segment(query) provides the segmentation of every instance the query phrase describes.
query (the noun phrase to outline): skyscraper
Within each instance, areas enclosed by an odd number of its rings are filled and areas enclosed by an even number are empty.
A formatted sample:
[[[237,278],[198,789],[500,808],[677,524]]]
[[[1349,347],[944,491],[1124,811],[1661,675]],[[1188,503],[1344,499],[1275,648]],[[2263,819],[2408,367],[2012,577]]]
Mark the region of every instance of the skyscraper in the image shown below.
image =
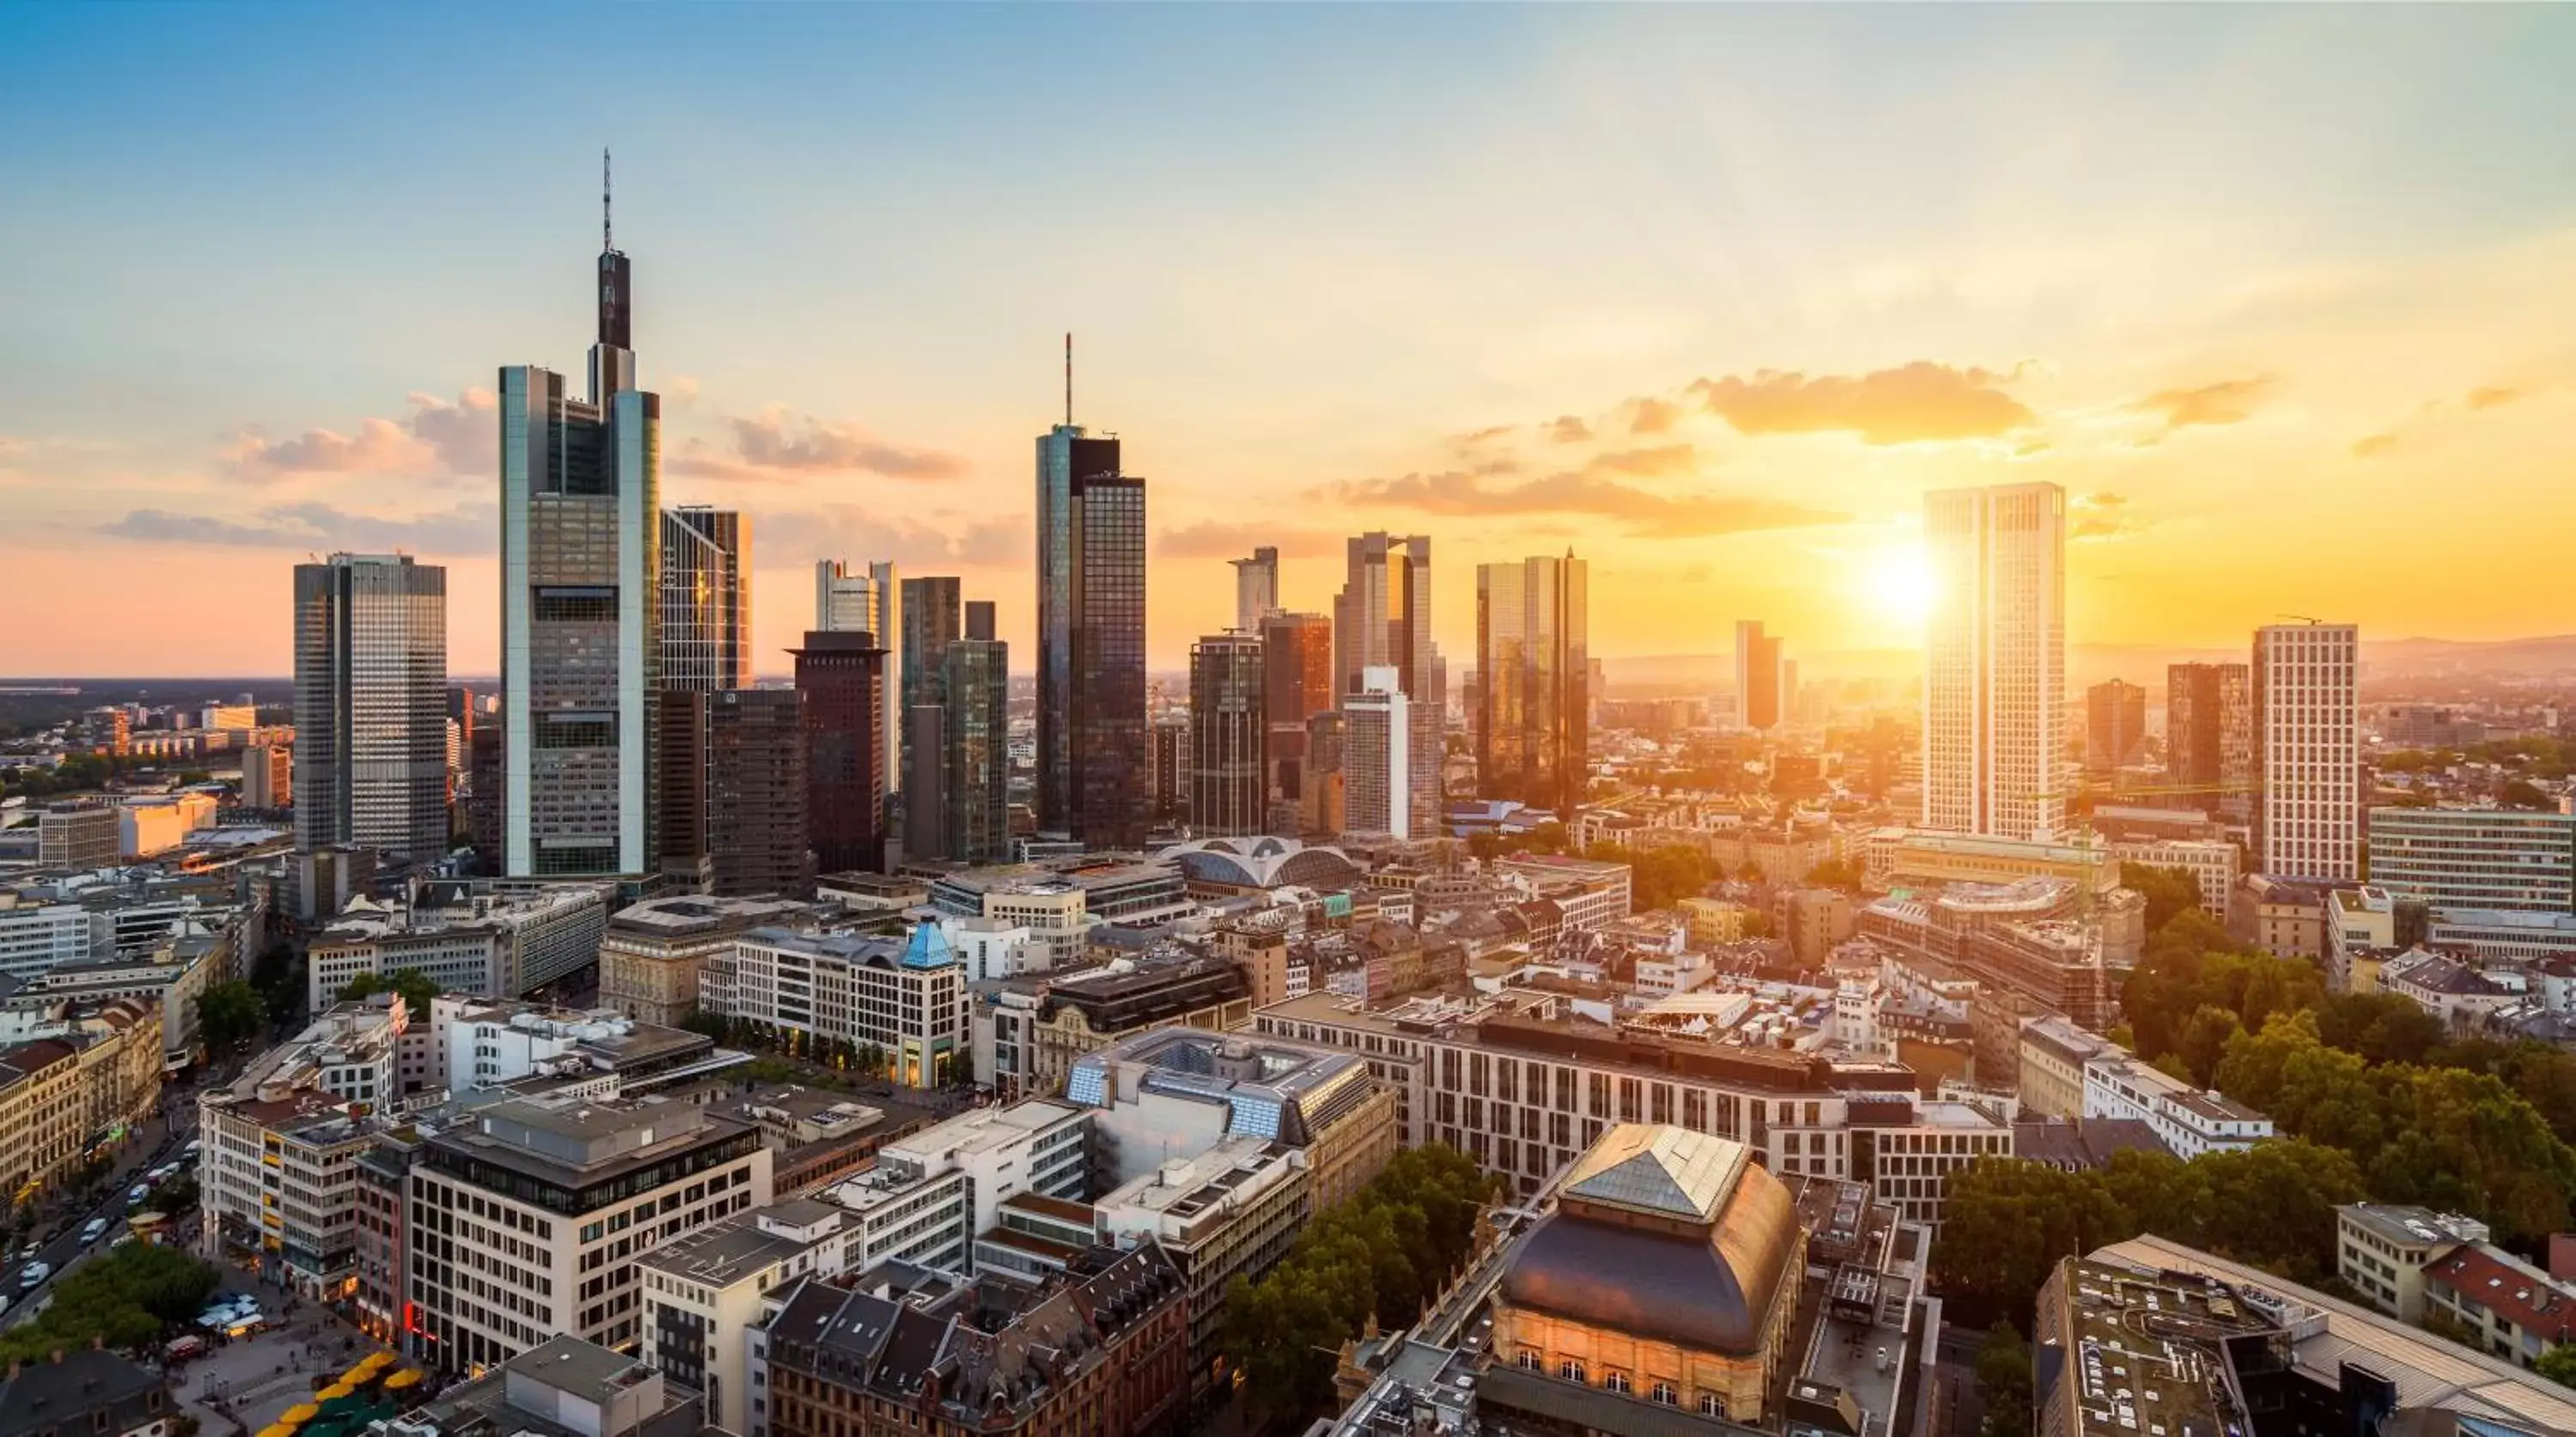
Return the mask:
[[[1068,834],[1095,848],[1140,848],[1146,839],[1149,807],[1145,661],[1145,484],[1121,471],[1118,439],[1090,437],[1069,418],[1037,440],[1038,808],[1040,829]]]
[[[2261,872],[2280,877],[2345,880],[2359,876],[2361,777],[2356,690],[2358,654],[2357,625],[2302,623],[2264,626],[2256,631],[2251,669],[2255,746],[2260,766],[2255,845]]]
[[[1409,750],[1418,726],[1413,722],[1398,671],[1390,666],[1370,666],[1362,671],[1360,690],[1345,696],[1343,750],[1344,828],[1354,833],[1383,833],[1404,841],[1414,836],[1414,804],[1409,789],[1415,768]]]
[[[794,689],[730,689],[705,697],[706,745],[705,823],[714,894],[727,896],[776,895],[800,897],[811,893],[813,861],[809,846],[807,747],[803,711],[804,692]]]
[[[1427,837],[1440,831],[1445,707],[1445,669],[1432,638],[1430,544],[1428,536],[1396,537],[1375,531],[1348,540],[1346,584],[1336,598],[1334,612],[1336,689],[1344,708],[1365,689],[1368,668],[1393,668],[1395,689],[1407,698],[1404,710],[1413,729],[1407,743],[1409,831]],[[1357,799],[1352,798],[1353,824],[1357,824]]]
[[[326,562],[297,565],[294,573],[296,648],[295,718],[297,735],[291,775],[297,848],[306,851],[351,843],[427,862],[447,851],[445,672],[446,641],[445,570],[404,556],[333,554]]]
[[[2062,829],[2068,776],[2064,759],[2064,491],[2052,483],[1935,491],[1925,496],[1925,537],[1933,580],[1933,605],[1927,628],[1924,692],[1922,824],[1924,828],[2020,839],[2053,839]]]
[[[1265,618],[1279,610],[1279,584],[1278,551],[1275,547],[1257,547],[1250,557],[1230,561],[1236,571],[1237,611],[1235,629],[1246,634],[1258,633]]]
[[[942,742],[942,717],[945,650],[961,633],[961,581],[953,576],[903,579],[900,583],[902,638],[895,658],[899,679],[893,711],[905,728],[899,756],[900,789],[905,797],[905,853],[928,854],[945,849],[937,829],[944,820],[947,799],[941,788],[945,760]],[[917,841],[914,830],[918,818],[929,846]]]
[[[753,687],[750,578],[751,522],[746,514],[701,506],[681,506],[661,513],[661,688],[702,693]]]
[[[2168,666],[2166,701],[2166,774],[2169,785],[2201,791],[2176,797],[2183,805],[2215,811],[2233,822],[2251,822],[2254,763],[2252,684],[2249,665],[2238,663],[2187,663]]]
[[[1782,717],[1782,671],[1781,640],[1766,634],[1762,620],[1740,620],[1736,622],[1734,655],[1736,711],[1740,728],[1755,732],[1766,732],[1777,725]]]
[[[1475,737],[1480,798],[1518,800],[1570,822],[1583,797],[1587,777],[1588,713],[1587,564],[1570,553],[1561,558],[1538,556],[1520,562],[1478,565],[1478,694]]]
[[[2098,775],[2109,775],[2138,759],[2143,750],[2145,737],[2145,689],[2116,677],[2087,689],[2085,769]]]
[[[657,395],[636,388],[630,263],[610,242],[604,228],[588,400],[570,398],[561,375],[534,365],[500,370],[502,680],[505,736],[502,872],[512,876],[552,877],[646,873],[658,859],[653,767],[658,749],[661,545]]]
[[[946,646],[942,658],[942,789],[946,805],[940,830],[945,858],[982,865],[1004,861],[1009,852],[1008,755],[1008,645],[997,639],[994,606],[989,600],[964,604],[964,633]]]
[[[1190,666],[1191,699],[1189,804],[1193,832],[1200,836],[1232,836],[1262,833],[1268,815],[1263,776],[1266,725],[1263,642],[1252,634],[1231,632],[1203,637],[1192,647]]]
[[[1264,742],[1265,789],[1272,802],[1300,809],[1303,805],[1309,722],[1314,714],[1334,708],[1331,623],[1324,615],[1273,612],[1261,625],[1265,672],[1264,705],[1266,732]],[[1266,826],[1282,832],[1304,821],[1275,818]]]
[[[901,766],[901,676],[904,671],[902,589],[897,566],[891,561],[870,562],[863,574],[850,570],[842,561],[824,560],[817,564],[816,632],[865,632],[875,637],[887,654],[888,720],[880,737],[883,748],[879,761],[889,793],[901,790],[904,775]]]
[[[1178,712],[1166,712],[1155,717],[1149,731],[1149,812],[1155,820],[1170,820],[1186,814],[1190,752],[1188,716]]]
[[[885,860],[885,799],[886,652],[868,632],[808,632],[803,647],[794,651],[796,688],[804,695],[803,719],[807,750],[807,816],[816,872],[883,871]]]
[[[1311,833],[1339,833],[1346,828],[1346,783],[1345,762],[1349,716],[1337,709],[1315,713],[1308,719],[1305,754],[1301,764],[1301,794],[1299,807],[1304,830]]]

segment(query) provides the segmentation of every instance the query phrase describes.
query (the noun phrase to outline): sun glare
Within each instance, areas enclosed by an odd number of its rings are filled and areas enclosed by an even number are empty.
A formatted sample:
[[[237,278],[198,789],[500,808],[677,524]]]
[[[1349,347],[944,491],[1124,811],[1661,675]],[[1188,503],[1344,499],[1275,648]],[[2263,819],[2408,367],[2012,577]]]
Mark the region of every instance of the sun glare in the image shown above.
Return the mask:
[[[1900,635],[1919,636],[1928,619],[1932,598],[1932,579],[1928,563],[1920,548],[1909,545],[1889,548],[1865,560],[1860,580],[1868,610],[1892,640]]]

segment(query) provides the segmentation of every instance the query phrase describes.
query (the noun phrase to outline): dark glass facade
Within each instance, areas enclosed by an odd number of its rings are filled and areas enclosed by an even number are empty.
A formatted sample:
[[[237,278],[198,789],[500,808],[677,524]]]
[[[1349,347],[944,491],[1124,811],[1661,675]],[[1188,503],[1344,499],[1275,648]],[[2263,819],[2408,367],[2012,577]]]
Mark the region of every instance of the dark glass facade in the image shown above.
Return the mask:
[[[1077,572],[1082,552],[1082,497],[1089,482],[1136,483],[1136,711],[1139,716],[1137,747],[1142,746],[1142,481],[1122,481],[1120,445],[1115,437],[1094,438],[1070,423],[1058,426],[1037,440],[1036,570],[1037,574],[1037,810],[1040,829],[1082,835],[1083,792],[1077,748],[1082,743],[1084,694],[1094,676],[1079,654],[1084,628],[1098,628]]]
[[[661,519],[660,614],[661,688],[707,693],[753,686],[749,574],[751,529],[749,517],[736,512],[691,506],[662,511]]]
[[[1265,783],[1270,798],[1292,802],[1302,800],[1308,721],[1314,714],[1334,708],[1331,620],[1320,614],[1274,614],[1260,626],[1264,649]]]
[[[714,893],[725,896],[779,895],[802,898],[811,892],[812,864],[808,833],[808,761],[803,710],[805,694],[795,689],[730,690],[706,698],[706,827]]]
[[[1191,721],[1190,809],[1193,832],[1203,837],[1262,833],[1267,824],[1264,752],[1266,732],[1266,672],[1263,641],[1248,634],[1231,633],[1201,638],[1193,647],[1190,661]]]
[[[292,769],[297,846],[305,851],[350,843],[428,862],[445,854],[450,833],[445,739],[446,571],[402,555],[334,555],[325,563],[297,565],[294,574],[296,653],[295,717],[298,735]]]
[[[887,783],[882,725],[887,722],[885,652],[868,633],[808,632],[803,647],[795,651],[796,689],[804,696],[803,725],[806,738],[808,822],[816,872],[883,871],[885,862],[884,799]]]
[[[1478,571],[1479,684],[1476,707],[1476,743],[1480,796],[1491,799],[1515,799],[1570,820],[1582,800],[1587,774],[1589,660],[1587,564],[1569,554],[1563,557],[1534,557],[1517,564],[1481,564]]]

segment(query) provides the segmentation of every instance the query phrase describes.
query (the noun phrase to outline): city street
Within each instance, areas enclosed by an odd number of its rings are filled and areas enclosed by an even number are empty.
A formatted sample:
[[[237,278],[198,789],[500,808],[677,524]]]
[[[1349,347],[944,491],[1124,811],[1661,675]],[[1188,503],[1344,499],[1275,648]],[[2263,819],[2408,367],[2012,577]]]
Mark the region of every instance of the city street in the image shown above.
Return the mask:
[[[0,1288],[9,1298],[9,1307],[0,1317],[0,1330],[15,1325],[42,1307],[45,1295],[70,1267],[106,1246],[127,1230],[128,1193],[144,1172],[171,1160],[195,1133],[195,1090],[172,1087],[164,1089],[162,1111],[136,1127],[92,1201],[77,1206],[61,1197],[43,1211],[32,1236],[33,1252],[22,1246],[10,1248],[5,1272],[0,1272]],[[49,1264],[53,1269],[46,1282],[31,1290],[20,1286],[19,1273],[35,1259]],[[94,1244],[81,1242],[82,1226],[95,1217],[105,1217],[109,1224]],[[187,1239],[193,1239],[197,1227],[194,1213],[173,1215],[173,1223]]]

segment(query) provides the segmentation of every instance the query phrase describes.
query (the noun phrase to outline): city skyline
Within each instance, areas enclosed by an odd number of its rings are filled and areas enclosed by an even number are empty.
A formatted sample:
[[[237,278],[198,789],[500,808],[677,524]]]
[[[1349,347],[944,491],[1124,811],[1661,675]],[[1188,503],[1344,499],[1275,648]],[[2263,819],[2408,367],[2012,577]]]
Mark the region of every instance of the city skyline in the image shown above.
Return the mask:
[[[1439,539],[1438,643],[1472,653],[1472,565],[1571,543],[1598,560],[1593,647],[1605,657],[1720,653],[1733,615],[1762,612],[1812,655],[1915,647],[1920,495],[1966,484],[2054,481],[2069,491],[2068,639],[2233,648],[2283,609],[2338,615],[2373,635],[2490,638],[2562,631],[2517,591],[2565,510],[2555,445],[2576,395],[2562,349],[2576,210],[2551,183],[2575,104],[2547,76],[2576,21],[2560,12],[2065,12],[2021,18],[1538,12],[1409,15],[754,12],[704,40],[738,63],[673,91],[664,112],[596,136],[600,78],[554,75],[513,117],[563,139],[501,143],[489,107],[438,93],[467,55],[464,37],[424,36],[380,70],[385,22],[356,15],[282,39],[256,14],[220,28],[239,65],[190,68],[214,21],[184,14],[146,35],[110,13],[14,13],[0,24],[14,80],[0,113],[33,141],[0,165],[29,206],[22,259],[51,281],[0,323],[0,483],[14,499],[0,602],[37,609],[107,563],[177,564],[194,592],[254,613],[284,598],[291,558],[402,550],[452,570],[451,673],[497,673],[492,362],[559,355],[592,212],[589,146],[621,147],[621,241],[645,271],[639,385],[666,395],[666,502],[742,509],[759,529],[754,671],[778,678],[805,619],[794,592],[818,557],[878,556],[997,595],[1004,639],[1031,637],[1026,439],[1054,414],[1058,335],[1077,332],[1076,417],[1130,437],[1129,465],[1156,478],[1148,662],[1168,673],[1233,610],[1231,557],[1277,546],[1283,609],[1322,609],[1347,535],[1380,528]],[[269,625],[167,625],[164,585],[103,594],[91,625],[20,635],[0,670],[63,675],[286,673],[288,641]],[[937,123],[1068,46],[1110,74],[1188,53],[1189,83],[1039,137]],[[275,65],[395,99],[333,135],[278,135],[267,111],[172,125]],[[888,40],[936,60],[958,86],[887,85],[863,105],[799,91],[809,52],[872,55]],[[2340,556],[2403,536],[2408,558],[2458,570],[2439,587],[2385,585]],[[1005,219],[1035,196],[1063,207],[1065,242],[1032,257]],[[672,13],[593,43],[666,52],[706,21]],[[2428,524],[2406,511],[2435,482],[2480,501]],[[142,205],[186,211],[189,245],[163,244]],[[1694,73],[1687,101],[1617,76]],[[2306,114],[2367,111],[2383,123],[2323,131]],[[1169,135],[1164,104],[1193,105],[1196,135]],[[2315,542],[2287,552],[2268,537],[2293,518]],[[1468,74],[1515,101],[1447,93]],[[2507,505],[2540,523],[2478,524]]]

